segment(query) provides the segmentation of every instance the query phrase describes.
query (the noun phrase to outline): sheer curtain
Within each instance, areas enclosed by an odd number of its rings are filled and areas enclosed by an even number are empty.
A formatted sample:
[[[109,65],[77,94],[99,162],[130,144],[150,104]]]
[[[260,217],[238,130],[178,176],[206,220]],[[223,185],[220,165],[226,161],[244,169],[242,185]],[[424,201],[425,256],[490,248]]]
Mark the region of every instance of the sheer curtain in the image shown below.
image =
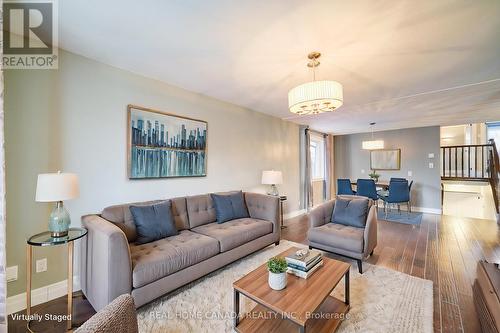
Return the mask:
[[[334,164],[334,136],[329,134],[325,134],[325,147],[326,145],[325,154],[325,185],[326,199],[327,201],[335,197],[336,191],[335,183]]]
[[[310,133],[308,127],[309,126],[301,125],[299,131],[299,151],[300,159],[299,157],[300,181],[299,191],[300,193],[300,209],[305,210],[309,210],[310,207],[312,207],[312,177],[311,156],[311,152],[310,148],[311,142]]]
[[[334,165],[334,137],[331,135],[313,131],[306,126],[301,126],[300,131],[300,155],[301,185],[300,189],[301,195],[301,208],[308,210],[314,206],[319,204],[334,197],[336,192],[335,188]]]
[[[311,161],[311,155],[310,148],[311,142],[310,131],[307,127],[305,130],[305,169],[305,180],[304,184],[305,202],[305,207],[309,211],[313,204],[312,176]]]

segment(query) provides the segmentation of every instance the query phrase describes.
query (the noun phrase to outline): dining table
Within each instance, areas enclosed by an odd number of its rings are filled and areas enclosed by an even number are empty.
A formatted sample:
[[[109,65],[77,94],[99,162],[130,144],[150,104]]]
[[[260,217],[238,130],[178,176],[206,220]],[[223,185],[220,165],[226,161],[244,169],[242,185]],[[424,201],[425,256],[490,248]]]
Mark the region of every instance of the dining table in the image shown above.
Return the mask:
[[[378,181],[380,182],[376,182],[375,184],[377,188],[381,188],[382,190],[387,191],[389,188],[389,182],[383,181]],[[351,185],[356,186],[357,186],[357,182],[352,180]]]

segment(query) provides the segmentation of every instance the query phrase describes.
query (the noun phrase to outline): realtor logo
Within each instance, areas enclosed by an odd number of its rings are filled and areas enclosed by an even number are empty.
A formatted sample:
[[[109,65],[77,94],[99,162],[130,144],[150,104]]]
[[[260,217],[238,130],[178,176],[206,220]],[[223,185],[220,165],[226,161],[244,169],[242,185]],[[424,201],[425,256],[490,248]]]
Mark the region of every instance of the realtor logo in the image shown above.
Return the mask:
[[[4,69],[56,69],[58,64],[57,49],[57,2],[54,0],[46,0],[42,1],[32,0],[10,0],[3,3],[2,9],[3,29],[2,64]]]

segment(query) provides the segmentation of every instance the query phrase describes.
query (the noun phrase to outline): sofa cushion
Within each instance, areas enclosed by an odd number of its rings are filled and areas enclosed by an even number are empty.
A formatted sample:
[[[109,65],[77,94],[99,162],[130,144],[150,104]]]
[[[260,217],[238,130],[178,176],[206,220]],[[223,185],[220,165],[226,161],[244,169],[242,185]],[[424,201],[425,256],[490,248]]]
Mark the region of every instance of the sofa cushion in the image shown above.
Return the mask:
[[[142,244],[147,243],[167,237],[174,236],[178,234],[173,218],[171,206],[171,202],[169,201],[162,202],[147,206],[130,206],[130,211],[133,217],[136,228],[137,237],[135,242],[138,244]]]
[[[215,223],[208,224],[192,229],[192,231],[217,239],[220,244],[220,248],[221,252],[229,251],[230,250],[267,234],[272,233],[273,229],[273,225],[271,222],[263,220],[248,218],[243,218],[226,222],[221,224]]]
[[[309,229],[308,236],[308,241],[315,243],[324,244],[324,245],[358,253],[362,253],[364,246],[364,229],[340,224],[328,223],[318,227]]]
[[[212,198],[208,193],[203,195],[199,195],[186,197],[186,205],[189,218],[190,229],[206,224],[211,223],[216,221],[216,216],[215,209]]]
[[[331,220],[333,223],[362,228],[366,227],[366,220],[368,212],[369,204],[369,199],[361,197],[349,197],[337,196],[334,207]]]
[[[219,244],[217,240],[204,235],[195,233],[188,230],[183,230],[178,235],[141,245],[130,244],[130,248],[132,263],[132,280],[134,288],[138,288],[207,259],[219,253]]]
[[[232,193],[228,194],[211,194],[214,205],[216,211],[216,215],[217,223],[223,223],[232,220],[241,218],[245,218],[249,217],[248,211],[245,203],[242,191]]]
[[[137,235],[136,230],[132,215],[129,208],[132,205],[137,206],[150,205],[164,201],[166,200],[157,200],[151,201],[115,205],[104,208],[101,214],[101,217],[113,223],[121,229],[125,234],[129,242],[135,242]],[[169,200],[172,204],[172,212],[177,230],[184,230],[189,229],[189,225],[188,216],[186,208],[186,199],[182,197],[170,199]]]

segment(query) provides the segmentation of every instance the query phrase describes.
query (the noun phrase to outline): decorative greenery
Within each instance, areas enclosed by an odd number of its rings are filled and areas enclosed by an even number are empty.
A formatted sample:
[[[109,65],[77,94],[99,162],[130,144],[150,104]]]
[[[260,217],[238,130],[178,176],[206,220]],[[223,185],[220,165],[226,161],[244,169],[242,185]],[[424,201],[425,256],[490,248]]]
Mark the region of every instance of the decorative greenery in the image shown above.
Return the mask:
[[[287,271],[287,263],[285,259],[281,257],[274,257],[270,259],[269,259],[267,263],[268,270],[273,273],[283,273]]]
[[[376,170],[372,170],[372,171],[369,175],[370,178],[374,179],[378,179],[380,176],[380,175],[376,173]]]

